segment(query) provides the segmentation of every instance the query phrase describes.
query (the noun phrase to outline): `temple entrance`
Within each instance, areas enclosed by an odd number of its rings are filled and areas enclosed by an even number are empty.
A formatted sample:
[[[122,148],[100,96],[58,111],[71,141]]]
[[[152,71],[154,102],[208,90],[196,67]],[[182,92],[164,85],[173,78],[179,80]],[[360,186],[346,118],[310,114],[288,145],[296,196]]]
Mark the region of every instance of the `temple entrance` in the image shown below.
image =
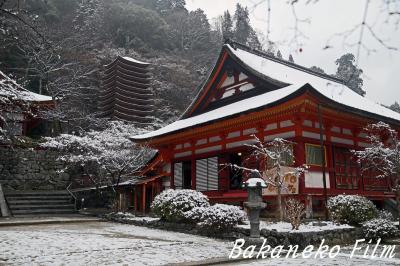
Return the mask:
[[[191,189],[192,187],[192,168],[191,161],[186,161],[182,163],[183,181],[182,188],[185,189]]]
[[[230,166],[229,179],[229,189],[233,190],[234,189],[242,189],[241,185],[242,185],[243,174],[242,170],[231,167]],[[234,153],[229,155],[229,161],[228,163],[232,165],[242,166],[242,154],[240,153]]]
[[[147,188],[146,186],[145,204],[145,211],[146,213],[150,211],[151,201],[152,203],[153,197],[152,199],[153,191],[152,186],[148,186]]]

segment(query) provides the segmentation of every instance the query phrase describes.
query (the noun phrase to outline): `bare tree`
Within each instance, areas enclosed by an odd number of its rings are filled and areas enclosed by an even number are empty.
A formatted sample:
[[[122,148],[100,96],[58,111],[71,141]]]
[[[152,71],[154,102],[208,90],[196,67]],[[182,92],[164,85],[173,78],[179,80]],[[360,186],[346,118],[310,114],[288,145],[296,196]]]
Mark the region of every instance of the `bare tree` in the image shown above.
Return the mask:
[[[290,198],[286,200],[286,215],[288,219],[292,226],[292,230],[299,230],[299,228],[301,221],[302,216],[305,214],[305,207],[303,203],[293,198]]]
[[[296,143],[280,138],[276,138],[269,142],[262,142],[257,136],[253,136],[254,139],[253,144],[246,145],[251,151],[249,155],[245,158],[244,163],[252,161],[257,161],[257,168],[252,168],[229,164],[227,165],[248,173],[257,172],[263,177],[267,184],[276,188],[277,192],[277,202],[279,214],[279,218],[282,222],[284,218],[284,208],[282,202],[282,193],[288,190],[287,189],[284,176],[293,175],[297,178],[306,171],[306,166],[302,167],[293,168],[293,171],[286,172],[282,171],[284,166],[290,166],[294,163],[293,146]]]

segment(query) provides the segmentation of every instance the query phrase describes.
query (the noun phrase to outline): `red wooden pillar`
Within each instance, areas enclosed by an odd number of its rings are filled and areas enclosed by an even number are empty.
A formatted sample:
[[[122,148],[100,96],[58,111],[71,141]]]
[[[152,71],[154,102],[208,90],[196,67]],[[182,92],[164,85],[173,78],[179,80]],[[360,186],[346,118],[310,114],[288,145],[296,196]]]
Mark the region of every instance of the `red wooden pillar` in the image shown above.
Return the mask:
[[[134,189],[134,211],[137,212],[138,210],[138,186],[135,186]]]
[[[222,154],[219,158],[218,162],[220,166],[221,167],[222,167],[219,172],[219,190],[222,191],[228,191],[229,189],[229,167],[225,167],[226,163],[228,163],[227,158],[227,154]]]
[[[191,189],[196,190],[196,160],[194,156],[195,155],[192,155],[191,160]]]
[[[192,153],[191,158],[191,189],[196,190],[196,164],[195,151],[195,147],[196,141],[192,140],[190,141],[191,145],[191,149]]]
[[[142,186],[142,212],[145,213],[146,213],[146,186],[145,182]]]
[[[228,191],[229,189],[229,167],[224,166],[228,163],[227,157],[226,150],[227,139],[226,141],[227,134],[224,132],[220,132],[221,141],[222,147],[221,154],[218,161],[219,165],[219,190],[222,191]]]
[[[260,122],[257,126],[257,136],[262,143],[264,142],[264,141],[265,131],[264,133],[265,124],[261,123]]]
[[[305,162],[305,156],[304,143],[302,137],[302,133],[303,123],[305,119],[305,117],[301,115],[297,115],[293,120],[295,124],[295,135],[294,142],[296,143],[293,148],[293,153],[295,161],[295,166],[302,166]],[[299,194],[300,194],[304,193],[305,185],[305,178],[303,174],[299,179]]]

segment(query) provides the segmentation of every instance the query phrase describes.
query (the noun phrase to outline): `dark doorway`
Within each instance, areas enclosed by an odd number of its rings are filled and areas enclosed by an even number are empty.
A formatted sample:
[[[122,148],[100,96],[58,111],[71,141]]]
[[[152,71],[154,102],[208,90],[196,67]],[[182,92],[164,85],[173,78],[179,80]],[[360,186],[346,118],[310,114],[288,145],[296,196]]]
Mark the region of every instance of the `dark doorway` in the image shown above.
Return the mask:
[[[243,171],[234,167],[230,167],[230,171],[229,175],[230,179],[230,184],[229,188],[232,189],[242,189]],[[229,164],[233,165],[242,166],[242,154],[240,153],[229,154]]]
[[[152,187],[150,186],[148,187],[146,187],[146,200],[145,205],[146,209],[145,212],[149,212],[150,211],[150,207],[152,200]]]
[[[191,189],[192,187],[192,173],[191,161],[186,161],[182,163],[183,179],[183,185],[182,183],[183,189]]]
[[[142,190],[140,185],[138,190],[137,188],[136,191],[136,204],[137,202],[136,208],[137,206],[136,211],[141,212],[142,210]]]

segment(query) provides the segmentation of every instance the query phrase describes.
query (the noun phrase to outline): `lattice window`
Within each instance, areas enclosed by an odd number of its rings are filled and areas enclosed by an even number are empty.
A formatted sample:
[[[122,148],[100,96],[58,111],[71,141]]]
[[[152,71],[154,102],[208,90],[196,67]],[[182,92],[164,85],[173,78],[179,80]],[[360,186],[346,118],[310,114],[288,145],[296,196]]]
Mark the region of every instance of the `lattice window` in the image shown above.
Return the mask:
[[[196,190],[201,191],[205,191],[218,190],[218,157],[211,157],[204,159],[196,160]]]
[[[360,186],[360,174],[359,167],[356,160],[349,150],[345,148],[334,148],[334,166],[335,172],[336,188],[341,189],[358,189]]]
[[[174,166],[174,183],[175,189],[182,189],[183,173],[182,166],[182,162],[178,163],[175,163]]]
[[[307,165],[317,166],[321,166],[323,165],[323,161],[325,158],[325,165],[327,165],[326,154],[326,149],[324,146],[324,153],[322,150],[320,145],[310,144],[305,144],[306,162]]]

